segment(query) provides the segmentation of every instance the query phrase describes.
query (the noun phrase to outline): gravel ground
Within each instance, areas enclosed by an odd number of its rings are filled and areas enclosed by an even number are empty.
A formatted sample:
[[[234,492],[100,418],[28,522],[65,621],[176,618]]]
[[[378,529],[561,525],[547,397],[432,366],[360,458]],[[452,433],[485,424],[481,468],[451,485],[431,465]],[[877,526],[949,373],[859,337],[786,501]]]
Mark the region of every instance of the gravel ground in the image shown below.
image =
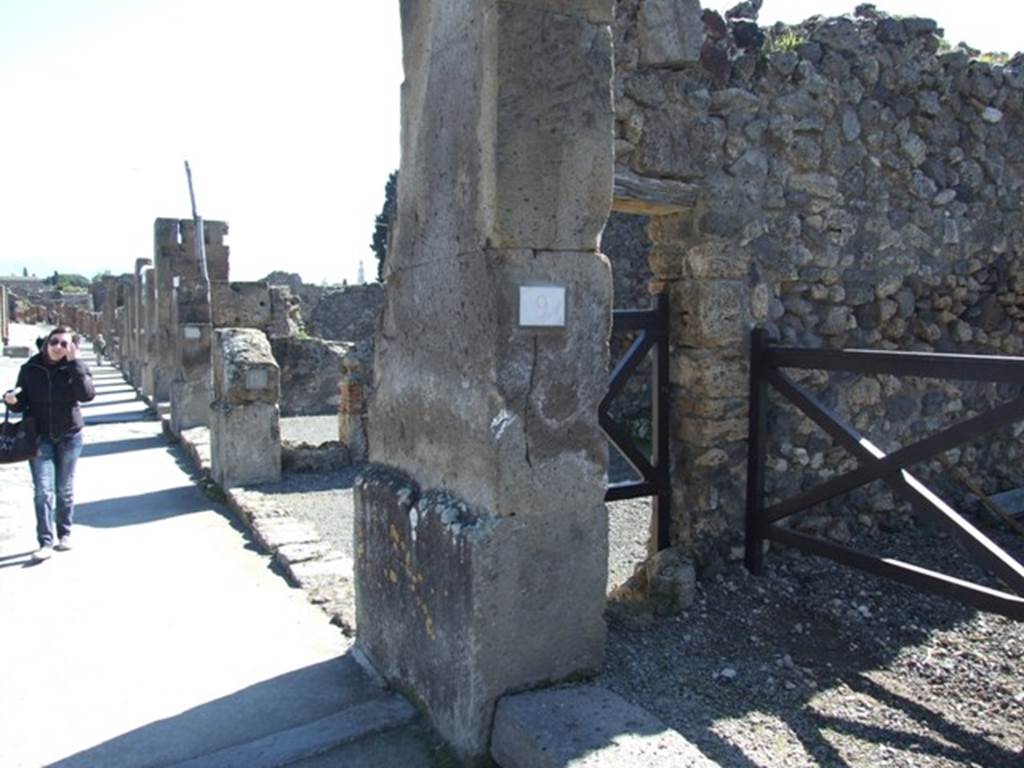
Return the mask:
[[[666,619],[610,607],[607,662],[597,681],[647,709],[694,742],[710,758],[725,766],[791,768],[806,766],[904,766],[918,768],[1024,766],[1024,625],[935,598],[827,561],[790,552],[771,552],[764,577],[751,577],[739,564],[698,585],[696,603],[681,616]],[[260,486],[257,490],[302,520],[310,521],[335,548],[352,555],[352,483],[359,467],[326,474],[288,475],[280,483]],[[920,526],[896,533],[865,533],[851,545],[993,585],[942,532]],[[609,588],[623,582],[645,554],[649,522],[648,499],[610,503]],[[1016,534],[985,530],[1018,559],[1024,559],[1024,540]]]
[[[794,553],[775,553],[768,558],[766,577],[752,577],[739,565],[699,585],[697,601],[684,615],[673,618],[635,617],[612,609],[607,662],[599,681],[649,710],[696,743],[711,758],[725,766],[924,766],[1024,766],[1024,624],[976,611],[823,560]],[[867,534],[853,545],[973,579],[983,576],[945,535],[922,527],[895,534]],[[1018,535],[987,532],[1014,555],[1024,559],[1024,541]]]
[[[352,486],[361,466],[355,465],[339,470],[321,473],[285,474],[280,482],[260,484],[246,489],[251,494],[260,493],[267,502],[281,507],[297,518],[311,523],[319,532],[322,538],[349,557],[353,556],[353,505]]]

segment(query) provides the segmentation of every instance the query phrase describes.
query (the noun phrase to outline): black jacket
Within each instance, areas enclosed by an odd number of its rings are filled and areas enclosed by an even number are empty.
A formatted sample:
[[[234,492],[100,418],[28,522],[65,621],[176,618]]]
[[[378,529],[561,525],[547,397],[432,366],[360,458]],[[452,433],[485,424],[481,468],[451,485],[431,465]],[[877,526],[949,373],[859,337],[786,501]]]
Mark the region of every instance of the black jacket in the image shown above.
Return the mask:
[[[90,371],[81,359],[50,364],[45,363],[44,352],[30,358],[21,368],[17,380],[17,386],[21,388],[17,404],[11,407],[12,411],[25,413],[35,418],[37,434],[55,439],[81,430],[84,423],[78,403],[91,401],[96,395]]]

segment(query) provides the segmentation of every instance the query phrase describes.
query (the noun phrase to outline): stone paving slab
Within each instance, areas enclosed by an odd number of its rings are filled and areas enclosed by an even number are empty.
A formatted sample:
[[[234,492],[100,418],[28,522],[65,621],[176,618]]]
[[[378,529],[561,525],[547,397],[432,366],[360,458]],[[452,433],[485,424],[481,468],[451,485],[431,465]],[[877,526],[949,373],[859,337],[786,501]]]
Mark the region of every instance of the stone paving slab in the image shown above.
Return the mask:
[[[491,745],[491,755],[501,768],[714,768],[717,764],[706,758],[697,747],[642,708],[636,706],[609,690],[594,684],[550,689],[507,696],[498,702]]]
[[[283,516],[279,518],[272,518],[264,520],[254,529],[263,546],[270,551],[275,551],[286,545],[295,544],[306,544],[320,541],[319,533],[309,524],[300,522],[289,516]]]
[[[272,734],[245,744],[234,746],[177,764],[172,768],[275,768],[292,765],[301,760],[315,756],[369,736],[410,724],[416,717],[416,710],[405,700],[396,695],[356,705],[346,710],[288,730]]]

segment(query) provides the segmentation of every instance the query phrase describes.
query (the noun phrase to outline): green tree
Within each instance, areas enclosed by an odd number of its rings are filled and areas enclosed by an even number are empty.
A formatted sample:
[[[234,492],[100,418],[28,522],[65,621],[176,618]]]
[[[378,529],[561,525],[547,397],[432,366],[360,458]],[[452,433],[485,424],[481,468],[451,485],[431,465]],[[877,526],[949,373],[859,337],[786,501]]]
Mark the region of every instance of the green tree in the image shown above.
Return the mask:
[[[61,273],[54,271],[53,275],[45,280],[46,284],[52,285],[63,292],[77,293],[85,291],[90,287],[91,281],[83,275],[67,273]]]
[[[371,246],[378,260],[378,281],[383,281],[385,265],[389,240],[389,234],[396,219],[397,211],[397,189],[398,171],[396,170],[389,175],[385,188],[385,199],[382,210],[376,217]]]

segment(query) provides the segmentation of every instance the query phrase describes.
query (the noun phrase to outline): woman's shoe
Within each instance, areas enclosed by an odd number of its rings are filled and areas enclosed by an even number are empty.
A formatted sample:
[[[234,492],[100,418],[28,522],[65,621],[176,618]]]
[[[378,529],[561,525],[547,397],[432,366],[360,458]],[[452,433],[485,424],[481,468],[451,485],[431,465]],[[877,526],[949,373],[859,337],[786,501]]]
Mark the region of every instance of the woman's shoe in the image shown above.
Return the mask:
[[[68,551],[72,549],[72,546],[70,536],[64,536],[60,538],[58,544],[54,547],[58,551]]]
[[[49,559],[52,555],[53,550],[51,546],[43,546],[32,553],[32,558],[33,562],[42,562]]]

